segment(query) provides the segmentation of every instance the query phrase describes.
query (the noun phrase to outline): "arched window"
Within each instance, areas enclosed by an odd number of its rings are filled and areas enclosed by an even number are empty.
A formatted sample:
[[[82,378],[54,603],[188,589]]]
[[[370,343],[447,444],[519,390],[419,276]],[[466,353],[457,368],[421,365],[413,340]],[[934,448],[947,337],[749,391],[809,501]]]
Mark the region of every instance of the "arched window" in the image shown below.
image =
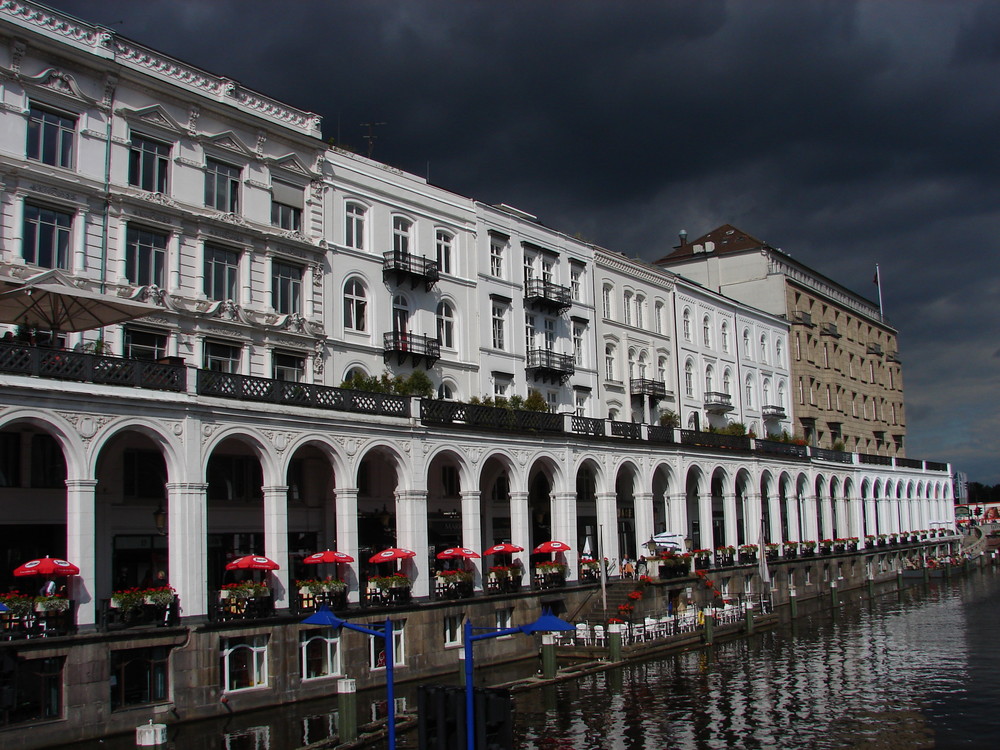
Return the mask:
[[[767,340],[766,335],[762,334],[760,338],[760,360],[763,364],[768,362],[767,345]]]
[[[729,336],[728,325],[725,321],[721,324],[720,335],[720,343],[722,351],[728,353],[729,349]]]
[[[770,394],[771,386],[769,379],[764,379],[762,387],[762,391],[763,405],[768,406],[775,405],[771,403],[771,398]]]
[[[623,295],[623,300],[624,322],[627,325],[632,325],[632,293],[627,291]]]
[[[687,341],[691,341],[691,319],[689,309],[684,309],[682,316],[682,328],[683,338]]]
[[[709,316],[705,315],[702,322],[703,328],[703,343],[706,348],[711,347],[710,322]]]
[[[453,385],[447,381],[443,381],[438,388],[438,399],[445,400],[454,400],[455,391]]]
[[[345,245],[351,248],[363,250],[365,246],[364,234],[366,210],[364,206],[354,203],[348,203],[346,207],[345,238]]]
[[[647,352],[643,352],[639,354],[638,363],[638,377],[641,379],[646,379],[647,365]]]
[[[635,372],[635,367],[636,349],[628,349],[628,360],[627,365],[628,371],[628,375],[629,381],[636,377]]]
[[[363,332],[367,330],[367,310],[366,291],[362,282],[357,278],[347,280],[344,287],[344,328],[348,330]]]
[[[725,369],[723,377],[723,392],[728,395],[732,395],[731,382],[731,372],[729,369]]]
[[[610,381],[616,380],[615,373],[615,348],[613,344],[607,344],[605,350],[605,357],[606,379]]]
[[[747,408],[753,408],[753,388],[752,379],[748,376],[745,383],[745,400]]]
[[[786,404],[785,386],[784,382],[780,382],[778,388],[778,406],[784,408]]]
[[[644,328],[644,314],[645,298],[638,294],[635,299],[635,326],[639,328]]]
[[[778,366],[782,366],[783,362],[783,348],[782,341],[780,338],[775,340],[775,350],[776,354],[775,363]]]
[[[657,382],[666,383],[667,359],[665,356],[660,356],[657,361]]]
[[[685,395],[689,397],[694,397],[693,380],[693,364],[691,360],[687,360],[685,364],[684,376],[685,380]]]
[[[406,256],[410,251],[410,231],[413,224],[408,219],[401,217],[394,217],[393,222],[393,251],[396,256]]]
[[[612,319],[612,312],[613,286],[609,285],[604,285],[602,292],[603,314],[604,319]]]
[[[744,329],[742,335],[744,355],[746,357],[750,357],[751,353],[750,342],[750,334],[748,329]]]
[[[710,365],[706,367],[705,374],[705,390],[706,394],[714,391],[714,368]]]
[[[454,348],[454,316],[452,307],[448,302],[443,301],[438,304],[436,318],[437,316],[437,340],[440,346],[451,349]]]
[[[658,334],[663,334],[663,314],[664,306],[662,302],[656,302],[654,309],[654,332]]]

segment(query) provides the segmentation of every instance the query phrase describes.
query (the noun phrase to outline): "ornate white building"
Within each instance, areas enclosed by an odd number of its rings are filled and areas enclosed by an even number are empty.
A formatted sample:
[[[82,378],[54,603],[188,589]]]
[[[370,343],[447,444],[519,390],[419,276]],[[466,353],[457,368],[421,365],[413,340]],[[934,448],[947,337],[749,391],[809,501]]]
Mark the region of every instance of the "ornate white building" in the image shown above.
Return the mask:
[[[43,654],[30,639],[17,652],[23,675],[49,674],[59,689],[11,724],[49,719],[83,725],[106,710],[85,693],[127,659],[144,658],[169,689],[110,704],[113,727],[127,726],[113,711],[132,702],[184,707],[185,718],[215,715],[221,696],[240,696],[244,708],[321,695],[350,660],[312,660],[316,644],[288,613],[299,608],[297,579],[311,576],[302,559],[315,550],[338,549],[359,561],[342,569],[352,603],[365,600],[372,553],[393,545],[417,552],[402,564],[418,604],[408,620],[420,649],[400,650],[400,665],[413,671],[441,667],[425,626],[441,613],[418,607],[435,593],[434,553],[445,547],[513,542],[530,577],[533,547],[554,538],[570,545],[567,579],[579,580],[577,552],[589,542],[611,559],[642,554],[650,535],[669,528],[705,548],[756,542],[762,521],[771,540],[816,540],[951,527],[953,520],[949,467],[926,461],[811,449],[762,439],[789,426],[787,323],[663,271],[549,229],[521,210],[479,204],[382,164],[325,146],[317,116],[40,5],[12,2],[0,6],[0,271],[12,284],[58,267],[82,289],[149,302],[157,312],[125,324],[74,335],[17,329],[21,341],[0,343],[0,588],[18,587],[10,573],[19,562],[47,554],[64,556],[81,569],[69,582],[76,630],[105,630],[112,594],[163,574],[176,591],[179,625],[195,635],[148,634],[124,647],[114,640],[64,641]],[[204,625],[219,616],[226,561],[243,554],[265,555],[280,566],[269,577],[275,620]],[[357,391],[338,387],[354,375],[377,376],[428,373],[434,398]],[[540,392],[548,412],[501,408],[471,402],[527,396]],[[744,423],[757,437],[709,433],[732,422]],[[472,560],[474,590],[483,594],[487,561]],[[488,599],[499,624],[514,608]],[[659,424],[664,409],[680,415],[679,428]]]

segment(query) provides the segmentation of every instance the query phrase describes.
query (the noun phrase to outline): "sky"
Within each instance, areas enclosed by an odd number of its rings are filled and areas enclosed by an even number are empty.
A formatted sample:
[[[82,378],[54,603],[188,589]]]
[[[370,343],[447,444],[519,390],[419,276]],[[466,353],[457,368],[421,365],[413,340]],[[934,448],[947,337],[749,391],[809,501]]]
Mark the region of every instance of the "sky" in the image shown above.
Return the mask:
[[[527,210],[549,227],[651,261],[669,253],[682,229],[693,239],[728,222],[876,302],[874,267],[880,265],[885,318],[899,330],[910,457],[950,462],[973,481],[1000,484],[1000,337],[998,331],[1000,293],[1000,2],[879,0],[608,1],[570,0],[326,1],[191,0],[56,0],[50,5],[322,117],[324,136],[366,153],[363,123],[378,122],[372,156],[462,195]]]

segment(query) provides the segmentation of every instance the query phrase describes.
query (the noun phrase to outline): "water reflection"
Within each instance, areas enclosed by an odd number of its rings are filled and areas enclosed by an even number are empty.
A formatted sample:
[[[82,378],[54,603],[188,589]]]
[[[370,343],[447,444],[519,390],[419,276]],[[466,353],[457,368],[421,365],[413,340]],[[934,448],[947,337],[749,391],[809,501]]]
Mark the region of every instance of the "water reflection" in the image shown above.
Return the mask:
[[[864,748],[868,750],[902,748],[992,747],[987,738],[998,730],[992,700],[998,692],[1000,649],[990,637],[1000,616],[1000,579],[988,572],[950,581],[923,583],[869,601],[863,592],[844,592],[835,618],[830,616],[830,600],[800,603],[799,620],[748,638],[628,666],[515,695],[515,747],[519,750],[662,750],[666,748]],[[336,696],[327,700],[170,728],[171,750],[293,750],[337,735]],[[384,689],[358,694],[359,725],[385,715]],[[478,674],[494,683],[535,671],[534,660]],[[80,745],[77,750],[123,750],[134,747],[134,737]],[[417,684],[397,685],[400,714],[416,705]],[[399,748],[417,748],[417,737],[415,732],[399,736]]]

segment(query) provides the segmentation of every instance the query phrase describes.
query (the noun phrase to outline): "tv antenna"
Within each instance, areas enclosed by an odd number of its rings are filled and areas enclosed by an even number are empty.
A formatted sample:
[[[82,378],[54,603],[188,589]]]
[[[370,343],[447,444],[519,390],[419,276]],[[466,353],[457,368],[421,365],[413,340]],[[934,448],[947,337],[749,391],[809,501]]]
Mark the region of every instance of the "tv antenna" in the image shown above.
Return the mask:
[[[374,132],[374,127],[387,125],[387,122],[367,122],[359,124],[362,127],[366,127],[368,131],[367,135],[363,136],[368,144],[367,157],[372,158],[375,141],[377,137]]]

